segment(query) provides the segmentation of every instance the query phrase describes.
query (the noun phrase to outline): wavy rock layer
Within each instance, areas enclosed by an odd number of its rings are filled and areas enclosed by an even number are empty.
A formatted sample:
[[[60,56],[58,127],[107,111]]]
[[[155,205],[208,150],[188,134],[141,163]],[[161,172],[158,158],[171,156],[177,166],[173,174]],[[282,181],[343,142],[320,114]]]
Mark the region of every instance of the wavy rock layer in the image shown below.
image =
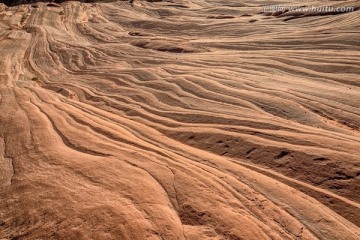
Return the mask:
[[[0,173],[0,238],[11,239],[230,239],[360,239],[360,123],[359,42],[360,16],[358,11],[333,15],[314,14],[302,15],[286,13],[263,14],[260,7],[269,1],[190,0],[153,2],[135,1],[134,7],[125,2],[87,4],[69,1],[60,5],[41,3],[12,7],[0,6]],[[321,1],[322,5],[359,6],[359,1]],[[292,2],[293,5],[303,5],[302,1]]]

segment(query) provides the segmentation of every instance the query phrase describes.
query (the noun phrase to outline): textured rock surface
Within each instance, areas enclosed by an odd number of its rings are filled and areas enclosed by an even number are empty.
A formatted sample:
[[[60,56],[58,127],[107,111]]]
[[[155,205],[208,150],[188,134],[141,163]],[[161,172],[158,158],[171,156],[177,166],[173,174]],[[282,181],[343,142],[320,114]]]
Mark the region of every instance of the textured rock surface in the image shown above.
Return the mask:
[[[106,3],[65,2],[60,4],[38,3],[10,7],[0,6],[0,239],[227,239],[360,239],[360,188],[360,131],[359,35],[360,17],[358,11],[334,15],[281,13],[263,14],[260,7],[268,1],[189,0],[185,1],[135,1],[133,7],[125,1]],[[321,1],[323,5],[359,6],[359,1]],[[293,1],[286,4],[303,5],[304,1]],[[319,1],[306,3],[315,6]]]

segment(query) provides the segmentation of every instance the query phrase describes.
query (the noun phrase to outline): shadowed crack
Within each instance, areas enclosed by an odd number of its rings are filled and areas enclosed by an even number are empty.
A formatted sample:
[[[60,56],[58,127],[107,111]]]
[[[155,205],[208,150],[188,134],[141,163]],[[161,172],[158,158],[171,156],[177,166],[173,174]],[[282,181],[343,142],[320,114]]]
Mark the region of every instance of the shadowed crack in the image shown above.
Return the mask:
[[[13,157],[10,157],[6,155],[6,142],[4,138],[0,138],[0,149],[1,151],[0,156],[0,160],[1,168],[0,172],[2,176],[0,178],[0,186],[3,185],[8,186],[6,185],[11,185],[15,174],[14,162]]]

